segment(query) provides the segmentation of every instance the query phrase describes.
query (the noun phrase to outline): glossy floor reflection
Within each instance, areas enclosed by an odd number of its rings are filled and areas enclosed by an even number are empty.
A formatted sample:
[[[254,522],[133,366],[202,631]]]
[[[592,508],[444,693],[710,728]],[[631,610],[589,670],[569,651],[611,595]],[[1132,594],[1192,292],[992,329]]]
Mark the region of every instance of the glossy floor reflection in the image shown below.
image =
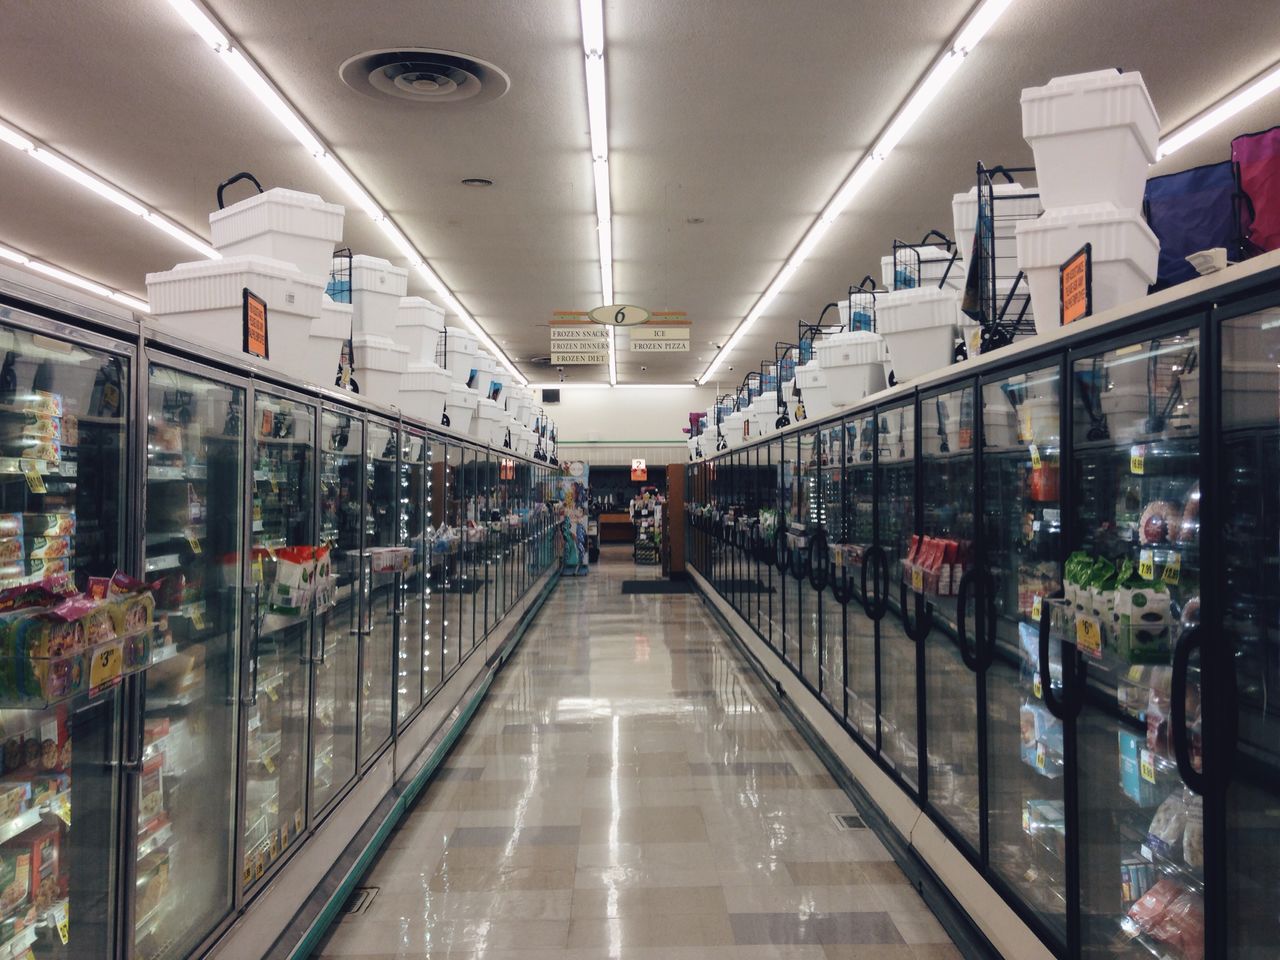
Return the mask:
[[[830,815],[857,813],[693,595],[621,595],[622,580],[655,577],[656,568],[633,566],[629,549],[607,553],[588,578],[562,581],[439,775],[401,825],[363,883],[379,889],[367,910],[335,924],[316,956],[326,958],[486,958],[496,960],[559,958],[867,960],[957,960],[961,956],[871,830],[839,830]]]

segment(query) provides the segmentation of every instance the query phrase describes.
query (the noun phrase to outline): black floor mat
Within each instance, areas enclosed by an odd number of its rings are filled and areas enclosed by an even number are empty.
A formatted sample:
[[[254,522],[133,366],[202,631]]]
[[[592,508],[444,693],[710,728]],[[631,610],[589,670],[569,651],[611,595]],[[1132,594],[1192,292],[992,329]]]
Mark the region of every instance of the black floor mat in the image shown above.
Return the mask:
[[[688,594],[693,592],[692,586],[689,581],[655,580],[624,580],[622,584],[622,594]]]

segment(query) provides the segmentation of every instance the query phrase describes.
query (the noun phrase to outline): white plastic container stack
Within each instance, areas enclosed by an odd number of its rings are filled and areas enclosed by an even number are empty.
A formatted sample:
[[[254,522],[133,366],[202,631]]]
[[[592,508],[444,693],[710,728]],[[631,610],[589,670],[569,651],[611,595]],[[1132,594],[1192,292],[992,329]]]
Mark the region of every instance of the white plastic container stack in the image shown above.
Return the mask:
[[[442,309],[420,297],[405,297],[400,300],[395,329],[395,340],[410,349],[410,363],[426,361],[435,364],[438,339],[445,326],[445,315]]]
[[[384,405],[399,405],[399,395],[402,379],[408,368],[409,349],[399,345],[387,338],[357,333],[353,338],[353,378],[359,387],[360,394]]]
[[[733,449],[741,445],[743,441],[743,429],[742,424],[744,416],[743,411],[734,411],[727,416],[721,425],[721,429],[729,449]]]
[[[1042,202],[1046,210],[1096,203],[1109,203],[1121,209],[1140,209],[1149,165],[1155,162],[1160,123],[1140,73],[1125,73],[1110,69],[1055,78],[1043,87],[1023,89],[1021,96],[1023,135],[1033,151]]]
[[[1054,78],[1046,86],[1021,91],[1023,134],[1034,153],[1044,214],[1040,218],[1016,224],[1018,266],[1027,274],[1037,331],[1043,333],[1060,327],[1059,267],[1087,243],[1091,244],[1092,313],[1099,313],[1142,296],[1155,278],[1159,244],[1140,214],[1148,167],[1155,161],[1160,123],[1140,74],[1108,70]]]
[[[533,418],[533,391],[530,387],[514,386],[511,389],[511,397],[508,404],[508,411],[512,413],[519,424],[527,430],[532,426]]]
[[[886,387],[884,360],[886,350],[885,341],[881,335],[862,330],[846,331],[823,337],[815,342],[816,359],[827,374],[827,400],[833,408],[841,408],[855,404],[867,396]]]
[[[1019,223],[1017,227],[1018,264],[1028,280],[1037,333],[1046,333],[1061,326],[1060,266],[1087,243],[1091,244],[1092,312],[1096,314],[1142,297],[1156,277],[1160,243],[1137,209],[1119,209],[1106,202],[1047,210],[1039,219]]]
[[[406,413],[419,418],[430,425],[439,425],[450,393],[452,381],[447,371],[431,361],[409,362],[401,381],[401,407]]]
[[[341,205],[327,203],[318,195],[279,188],[273,188],[210,214],[209,219],[213,246],[226,257],[250,255],[269,258],[295,264],[305,276],[328,278],[335,243],[342,238],[344,209]]]
[[[479,398],[477,414],[471,425],[471,435],[480,441],[494,447],[501,448],[505,439],[506,425],[505,413],[496,402],[483,396]]]
[[[479,400],[479,393],[454,380],[450,386],[445,412],[450,421],[449,425],[452,430],[463,435],[470,435],[472,422],[475,418]]]
[[[822,417],[831,412],[834,408],[829,399],[829,389],[827,372],[816,359],[812,359],[796,369],[796,382],[800,390],[805,409],[805,420],[814,420]]]
[[[355,255],[351,261],[351,276],[353,315],[356,333],[390,340],[395,338],[401,300],[407,288],[407,270],[395,266],[386,260],[364,255]]]
[[[323,386],[334,385],[346,340],[351,339],[352,308],[350,304],[336,302],[326,295],[322,299],[320,314],[311,324],[311,334],[305,345],[308,355],[307,364],[315,371],[305,379]]]
[[[476,390],[482,398],[490,398],[492,385],[495,381],[496,361],[487,351],[480,349],[473,360],[472,365],[472,374],[469,379],[467,385]]]
[[[995,215],[1002,220],[1031,219],[1043,213],[1043,206],[1037,190],[1017,183],[994,183]],[[975,185],[966,193],[954,193],[952,202],[953,228],[958,248],[966,266],[972,255],[979,203],[978,189]],[[996,235],[995,252],[997,260],[997,277],[1005,273],[1016,274],[1016,270],[1008,270],[1016,262],[1016,245],[1012,230],[1001,229]]]
[[[243,293],[246,288],[267,303],[269,367],[300,377],[309,377],[305,351],[293,349],[310,338],[313,320],[319,317],[326,280],[325,276],[308,276],[291,263],[260,256],[242,255],[178,264],[171,270],[145,276],[152,317],[186,337],[232,355],[241,354],[244,348]]]
[[[478,350],[478,337],[461,327],[447,326],[445,331],[446,345],[446,367],[455,383],[466,385],[475,366],[475,360]]]
[[[688,449],[690,462],[698,459],[700,438],[696,437],[691,437],[686,440],[686,445]]]
[[[881,294],[877,300],[877,327],[888,347],[892,369],[898,382],[915,378],[953,363],[957,329],[961,321],[960,292],[950,288],[925,287]]]

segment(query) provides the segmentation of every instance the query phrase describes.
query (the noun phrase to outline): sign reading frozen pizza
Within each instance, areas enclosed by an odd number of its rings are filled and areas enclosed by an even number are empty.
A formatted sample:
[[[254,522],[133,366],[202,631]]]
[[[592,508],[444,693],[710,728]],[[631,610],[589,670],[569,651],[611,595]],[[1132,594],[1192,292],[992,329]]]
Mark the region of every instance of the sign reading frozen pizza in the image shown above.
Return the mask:
[[[651,322],[643,326],[630,330],[631,352],[654,353],[689,352],[689,325],[661,322]]]

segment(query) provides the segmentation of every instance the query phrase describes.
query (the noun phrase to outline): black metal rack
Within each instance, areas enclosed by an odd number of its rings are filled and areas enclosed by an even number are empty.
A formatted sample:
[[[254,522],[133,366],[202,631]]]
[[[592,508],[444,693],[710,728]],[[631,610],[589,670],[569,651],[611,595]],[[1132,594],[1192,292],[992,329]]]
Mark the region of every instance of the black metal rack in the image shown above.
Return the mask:
[[[1034,216],[1011,209],[1011,201],[1027,199],[1039,195],[1026,193],[1002,197],[996,190],[997,179],[1007,183],[1016,183],[1015,174],[1034,174],[1034,167],[985,167],[980,161],[977,165],[978,210],[975,231],[974,250],[967,254],[972,260],[967,278],[964,311],[981,325],[980,352],[985,353],[1010,344],[1017,338],[1035,334],[1035,325],[1030,306],[1030,294],[1025,275],[1018,267],[1016,256],[1001,255],[1000,248],[1008,249],[1014,243],[1017,222]]]

